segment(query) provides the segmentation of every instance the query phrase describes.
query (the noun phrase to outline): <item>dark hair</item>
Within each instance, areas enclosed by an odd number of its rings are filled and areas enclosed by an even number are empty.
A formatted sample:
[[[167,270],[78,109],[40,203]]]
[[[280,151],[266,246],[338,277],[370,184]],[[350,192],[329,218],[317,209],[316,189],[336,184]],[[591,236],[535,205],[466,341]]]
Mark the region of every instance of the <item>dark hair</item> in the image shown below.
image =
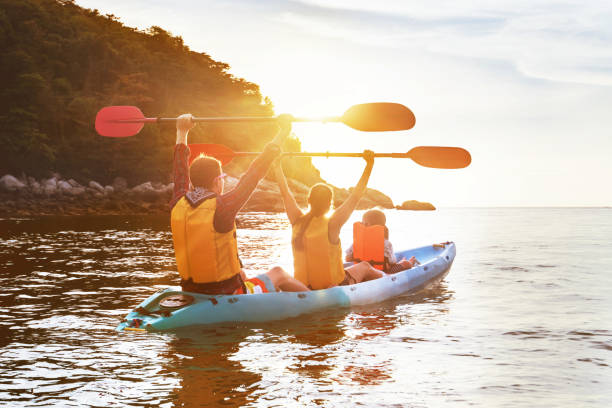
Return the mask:
[[[321,183],[317,183],[311,187],[309,194],[308,200],[310,207],[309,212],[296,221],[296,225],[299,229],[292,243],[295,248],[299,249],[303,249],[304,246],[303,239],[305,232],[313,218],[317,216],[321,216],[327,213],[329,210],[333,201],[333,190],[328,185]]]
[[[366,211],[363,215],[362,218],[363,223],[369,225],[379,225],[384,226],[385,235],[385,239],[389,239],[389,231],[386,225],[386,217],[384,213],[380,210],[376,209]]]
[[[209,189],[213,187],[214,180],[221,174],[221,162],[215,158],[210,156],[200,155],[194,160],[190,166],[189,171],[191,183],[195,187],[200,187]]]

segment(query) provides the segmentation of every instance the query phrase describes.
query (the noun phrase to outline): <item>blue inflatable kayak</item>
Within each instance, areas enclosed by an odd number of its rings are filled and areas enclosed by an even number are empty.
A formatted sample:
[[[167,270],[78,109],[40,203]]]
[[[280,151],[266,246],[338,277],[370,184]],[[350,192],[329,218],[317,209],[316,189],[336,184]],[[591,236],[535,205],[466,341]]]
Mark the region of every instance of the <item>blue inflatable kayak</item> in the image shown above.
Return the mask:
[[[354,305],[364,305],[379,302],[400,295],[416,291],[442,279],[449,271],[456,253],[455,244],[451,242],[402,251],[396,254],[398,258],[415,256],[420,264],[414,268],[386,276],[382,278],[357,284],[307,292],[282,292],[242,295],[207,295],[181,291],[181,287],[170,287],[157,292],[145,300],[118,325],[117,331],[129,330],[136,331],[169,331],[187,327],[223,322],[261,322],[288,318],[329,308],[348,307]]]

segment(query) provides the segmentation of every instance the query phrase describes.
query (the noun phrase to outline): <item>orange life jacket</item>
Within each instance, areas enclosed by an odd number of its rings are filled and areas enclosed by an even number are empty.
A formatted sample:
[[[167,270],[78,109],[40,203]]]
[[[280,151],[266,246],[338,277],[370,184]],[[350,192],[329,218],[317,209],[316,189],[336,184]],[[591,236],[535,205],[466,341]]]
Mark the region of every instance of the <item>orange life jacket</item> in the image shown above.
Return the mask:
[[[386,270],[388,261],[384,257],[385,227],[380,225],[365,226],[362,222],[355,222],[353,225],[353,256],[354,260],[359,262],[364,261],[368,262],[375,268],[381,270]]]
[[[195,208],[191,206],[184,196],[177,202],[171,213],[171,226],[178,271],[182,279],[187,280],[191,279],[195,283],[221,282],[231,278],[240,273],[241,269],[238,257],[235,225],[231,231],[224,233],[220,233],[215,230],[213,223],[216,206],[216,198],[207,199]]]

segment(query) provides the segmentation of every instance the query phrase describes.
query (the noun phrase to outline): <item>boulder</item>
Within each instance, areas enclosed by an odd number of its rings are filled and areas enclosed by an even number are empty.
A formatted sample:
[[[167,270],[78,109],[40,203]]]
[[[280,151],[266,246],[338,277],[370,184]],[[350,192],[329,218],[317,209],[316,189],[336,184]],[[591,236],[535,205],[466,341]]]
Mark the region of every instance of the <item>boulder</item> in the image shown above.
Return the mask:
[[[104,187],[103,194],[106,195],[110,195],[114,193],[115,191],[114,187],[109,185],[108,185]]]
[[[132,188],[131,192],[139,196],[148,201],[156,199],[161,194],[160,191],[156,190],[153,186],[151,182],[146,182]]]
[[[414,200],[409,200],[404,202],[401,205],[396,207],[397,209],[402,210],[425,211],[437,210],[433,204],[426,202],[422,202]]]
[[[9,174],[8,174],[0,178],[0,190],[7,191],[19,191],[24,189],[27,187],[26,184]]]
[[[287,179],[287,183],[290,190],[297,194],[302,194],[307,196],[310,190],[310,188],[306,185],[296,180],[292,179]]]
[[[27,184],[31,187],[40,187],[40,183],[34,178],[29,176],[28,178],[27,176]]]
[[[104,192],[105,188],[100,184],[95,181],[90,181],[88,185],[89,185],[90,188],[99,192]]]
[[[82,187],[78,182],[73,179],[69,179],[68,182],[72,187]]]
[[[169,184],[163,187],[162,190],[164,194],[172,194],[174,189],[174,183],[169,183]]]
[[[381,192],[377,190],[368,188],[366,192],[365,197],[373,202],[378,206],[388,209],[395,208],[392,200],[387,196]]]
[[[151,191],[155,191],[154,187],[153,187],[151,182],[146,182],[132,188],[131,191],[138,194],[142,194],[147,193]]]
[[[78,196],[83,195],[86,191],[86,189],[84,187],[80,186],[78,187],[74,187],[68,192],[74,196]]]
[[[54,177],[51,178],[46,180],[42,180],[41,186],[43,191],[45,195],[52,195],[56,193],[57,191],[57,181],[58,179]]]
[[[57,182],[57,188],[60,192],[65,193],[70,193],[70,191],[72,188],[72,187],[67,181],[61,180]]]
[[[284,212],[284,205],[281,197],[279,193],[271,192],[263,190],[255,190],[246,204],[243,210],[250,211],[275,212]]]
[[[128,189],[128,184],[126,180],[124,178],[120,177],[116,177],[112,183],[112,187],[113,187],[115,192],[122,192]]]

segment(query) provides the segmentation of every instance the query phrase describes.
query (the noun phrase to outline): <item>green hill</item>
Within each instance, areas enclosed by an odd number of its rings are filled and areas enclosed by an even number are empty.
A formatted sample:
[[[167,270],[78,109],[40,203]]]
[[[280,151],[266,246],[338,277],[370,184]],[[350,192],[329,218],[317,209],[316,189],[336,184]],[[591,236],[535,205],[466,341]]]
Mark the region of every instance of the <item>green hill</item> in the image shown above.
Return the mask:
[[[0,138],[3,146],[0,152],[0,174],[25,174],[42,177],[53,170],[77,179],[95,179],[105,183],[117,176],[127,177],[132,184],[147,180],[169,181],[175,134],[173,126],[146,126],[138,136],[122,139],[103,138],[94,132],[94,118],[99,108],[110,105],[136,105],[148,116],[172,117],[185,112],[191,112],[199,116],[218,116],[248,114],[274,114],[271,100],[262,97],[258,85],[229,74],[229,64],[213,60],[208,54],[191,51],[182,40],[159,27],[152,27],[144,32],[124,25],[113,15],[100,15],[98,11],[81,8],[69,0],[0,0],[0,41],[2,63],[0,67]],[[192,132],[190,142],[222,143],[235,150],[260,150],[275,134],[275,125],[252,124],[248,125],[199,125]],[[287,174],[310,184],[318,179],[318,172],[307,158],[291,162]],[[288,150],[300,150],[299,140],[287,141]],[[233,166],[245,167],[240,162]]]

